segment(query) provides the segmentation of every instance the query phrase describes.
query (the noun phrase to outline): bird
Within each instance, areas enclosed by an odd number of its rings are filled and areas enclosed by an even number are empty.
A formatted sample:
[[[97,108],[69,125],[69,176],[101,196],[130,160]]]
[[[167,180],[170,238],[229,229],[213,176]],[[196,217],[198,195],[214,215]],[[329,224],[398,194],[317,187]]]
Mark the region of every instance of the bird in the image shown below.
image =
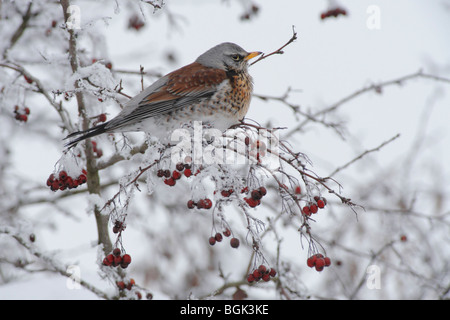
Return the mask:
[[[202,121],[202,123],[223,131],[242,120],[248,112],[253,88],[253,81],[248,71],[249,60],[263,53],[259,51],[247,51],[235,43],[225,42],[213,47],[202,54],[193,62],[162,77],[128,101],[117,115],[110,120],[86,130],[73,132],[66,137],[69,141],[65,146],[69,149],[75,146],[81,141],[105,133],[143,131],[154,135],[160,138],[187,123],[194,121]]]

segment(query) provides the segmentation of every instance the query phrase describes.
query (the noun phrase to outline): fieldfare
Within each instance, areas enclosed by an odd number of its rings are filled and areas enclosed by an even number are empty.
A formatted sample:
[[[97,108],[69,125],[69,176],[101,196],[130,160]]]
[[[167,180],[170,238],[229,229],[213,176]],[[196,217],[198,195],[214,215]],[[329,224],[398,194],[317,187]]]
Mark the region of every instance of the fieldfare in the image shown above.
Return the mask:
[[[262,52],[247,52],[236,44],[227,42],[218,45],[210,49],[198,57],[194,62],[164,76],[127,102],[121,112],[115,117],[109,121],[86,130],[71,133],[66,139],[73,139],[65,145],[70,148],[85,139],[104,133],[139,131],[147,132],[160,138],[171,133],[171,131],[193,121],[198,121],[223,131],[242,120],[248,111],[253,87],[252,79],[248,72],[248,61],[257,56]]]

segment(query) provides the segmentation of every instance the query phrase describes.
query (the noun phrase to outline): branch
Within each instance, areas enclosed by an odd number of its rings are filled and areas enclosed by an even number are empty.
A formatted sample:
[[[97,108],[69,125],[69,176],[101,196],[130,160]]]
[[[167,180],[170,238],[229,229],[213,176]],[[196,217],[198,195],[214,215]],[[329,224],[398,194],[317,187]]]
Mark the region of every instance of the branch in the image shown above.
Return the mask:
[[[6,234],[10,236],[16,240],[20,245],[27,249],[29,253],[33,255],[41,261],[45,263],[49,268],[45,270],[47,270],[55,272],[59,274],[68,278],[72,278],[72,274],[67,272],[68,268],[63,266],[53,260],[49,257],[40,252],[35,249],[26,241],[18,234],[13,232],[8,228],[0,229],[0,233]],[[79,279],[79,284],[103,299],[108,299],[107,294],[101,291],[92,285],[81,279]]]

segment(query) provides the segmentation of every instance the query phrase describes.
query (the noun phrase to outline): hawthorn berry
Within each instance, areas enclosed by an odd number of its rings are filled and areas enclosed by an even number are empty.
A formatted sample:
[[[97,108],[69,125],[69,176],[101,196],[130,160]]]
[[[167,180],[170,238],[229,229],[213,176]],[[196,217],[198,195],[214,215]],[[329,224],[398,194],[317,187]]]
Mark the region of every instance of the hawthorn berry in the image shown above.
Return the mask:
[[[294,193],[297,194],[301,194],[301,187],[300,186],[296,186],[294,190]]]
[[[107,115],[103,113],[98,116],[98,121],[101,122],[105,122],[107,118],[106,116]]]
[[[59,174],[59,179],[64,180],[67,176],[67,175],[66,171],[61,171]]]
[[[315,269],[318,271],[322,271],[325,265],[325,259],[323,258],[317,258],[315,261]]]
[[[190,209],[193,209],[195,206],[196,205],[194,201],[193,200],[189,200],[187,203],[187,207]]]
[[[262,280],[266,282],[268,282],[270,279],[270,275],[267,273],[266,273],[262,275]]]
[[[261,187],[260,186],[259,191],[263,197],[264,196],[267,194],[267,189],[264,187]]]
[[[221,242],[223,238],[223,237],[221,233],[216,233],[214,237],[217,242]]]
[[[230,244],[232,248],[238,248],[240,244],[239,239],[235,238],[231,238],[233,239],[230,239]]]
[[[191,169],[186,169],[184,170],[184,174],[186,177],[190,177],[192,174],[192,173]]]
[[[223,233],[224,236],[229,237],[231,234],[231,232],[228,228],[224,230]]]
[[[212,247],[216,242],[216,241],[215,237],[212,237],[212,235],[209,239],[209,243]]]
[[[313,204],[309,206],[310,212],[314,214],[318,212],[318,206]]]
[[[324,201],[320,199],[320,200],[317,201],[317,206],[322,209],[323,207],[324,209],[325,205]]]
[[[210,199],[206,198],[205,200],[204,198],[204,208],[206,209],[210,209],[212,206],[212,201]]]
[[[110,266],[114,261],[114,256],[112,254],[108,254],[103,260],[103,265],[108,266]]]
[[[246,202],[249,206],[253,208],[254,207],[258,206],[260,204],[260,200],[256,200],[252,198],[244,198],[244,202],[245,200]]]
[[[261,272],[257,269],[255,269],[252,274],[253,274],[254,277],[257,282],[261,277],[262,276]]]
[[[172,177],[166,179],[165,178],[164,183],[169,186],[174,186],[176,184],[176,180]]]
[[[181,163],[177,163],[176,165],[176,169],[179,171],[183,171],[185,167],[183,163],[179,162]]]
[[[261,274],[266,273],[267,270],[265,266],[264,265],[260,265],[258,268],[258,270]]]
[[[272,267],[269,271],[269,275],[272,277],[275,277],[276,275],[276,270],[273,268]]]
[[[122,260],[121,265],[123,269],[124,267],[125,264],[125,267],[129,265],[131,262],[131,256],[129,254],[125,254],[122,256]]]
[[[310,216],[311,214],[309,206],[304,206],[302,210],[305,215]]]
[[[247,281],[250,283],[254,282],[255,280],[255,276],[254,278],[253,274],[249,274],[247,277]]]
[[[124,290],[126,286],[124,282],[122,281],[117,281],[116,284],[120,290]]]
[[[252,199],[255,200],[260,200],[262,197],[263,196],[259,190],[253,190],[251,194]]]
[[[117,257],[118,256],[120,256],[121,252],[122,251],[118,248],[115,248],[112,253],[113,255]]]
[[[181,173],[178,171],[174,170],[172,173],[172,178],[175,180],[177,180],[181,178]]]
[[[113,265],[115,267],[121,264],[122,260],[122,258],[119,254],[119,256],[114,256]]]

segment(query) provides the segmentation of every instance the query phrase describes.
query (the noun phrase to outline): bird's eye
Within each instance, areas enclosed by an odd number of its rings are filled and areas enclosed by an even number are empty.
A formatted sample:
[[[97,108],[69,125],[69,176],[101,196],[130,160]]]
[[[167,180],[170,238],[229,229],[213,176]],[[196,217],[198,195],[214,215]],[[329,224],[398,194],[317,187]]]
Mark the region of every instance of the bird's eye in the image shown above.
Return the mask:
[[[235,54],[231,56],[232,59],[236,61],[240,61],[241,60],[241,56],[237,54]]]

